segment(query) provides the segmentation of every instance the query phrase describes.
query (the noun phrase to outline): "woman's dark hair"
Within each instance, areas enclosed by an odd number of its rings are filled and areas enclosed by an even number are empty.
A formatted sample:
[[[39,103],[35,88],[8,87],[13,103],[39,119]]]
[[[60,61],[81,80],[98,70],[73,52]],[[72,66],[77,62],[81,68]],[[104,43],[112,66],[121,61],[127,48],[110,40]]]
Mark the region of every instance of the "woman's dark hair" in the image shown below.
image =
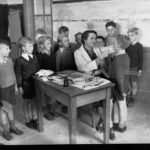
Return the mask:
[[[96,36],[97,38],[97,32],[93,30],[87,30],[83,32],[82,37],[82,41],[83,45],[85,42],[83,41],[87,40],[88,37],[90,33],[94,33]]]

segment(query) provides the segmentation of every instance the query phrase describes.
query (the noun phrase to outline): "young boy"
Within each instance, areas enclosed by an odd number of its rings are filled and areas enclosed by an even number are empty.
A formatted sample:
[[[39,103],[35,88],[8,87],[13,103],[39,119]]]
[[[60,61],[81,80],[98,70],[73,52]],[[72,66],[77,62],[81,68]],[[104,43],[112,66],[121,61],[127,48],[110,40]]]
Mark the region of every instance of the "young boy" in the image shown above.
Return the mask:
[[[116,121],[113,125],[114,130],[121,132],[122,132],[126,131],[127,127],[126,124],[127,116],[126,99],[126,95],[128,90],[128,86],[129,80],[128,81],[129,76],[130,60],[128,56],[125,52],[126,45],[125,40],[123,36],[118,35],[115,40],[113,45],[115,52],[108,57],[108,69],[109,79],[113,82],[115,83],[115,87],[112,90],[112,95],[114,104],[117,103],[118,109],[118,114],[119,120],[117,124]],[[115,113],[113,113],[113,120],[115,117]]]
[[[59,42],[61,38],[66,36],[67,38],[69,35],[69,28],[65,26],[61,26],[60,28],[59,26],[58,33],[57,41],[58,42],[54,43],[53,48],[53,52],[56,53],[59,48],[60,44],[59,46]]]
[[[35,100],[34,96],[35,96],[34,86],[34,82],[32,76],[33,74],[39,70],[39,68],[38,61],[36,56],[32,54],[33,50],[33,42],[30,38],[26,37],[21,37],[18,42],[19,46],[22,50],[22,54],[21,55],[16,61],[15,68],[17,83],[19,92],[23,97],[24,101],[23,102],[23,106],[25,115],[26,123],[25,123],[27,127],[34,129],[37,129],[37,116],[35,106]]]
[[[38,48],[39,52],[37,56],[40,68],[41,69],[51,70],[55,72],[56,70],[56,54],[52,52],[51,45],[51,38],[48,36],[41,36],[38,40]],[[54,120],[56,116],[56,114],[54,112],[54,101],[50,100],[48,96],[45,96],[45,100],[43,104],[44,108],[44,114],[45,112],[44,117],[48,120]]]
[[[126,49],[126,53],[127,53],[130,59],[130,75],[131,73],[130,78],[130,83],[131,89],[130,98],[127,103],[128,106],[131,107],[133,106],[135,102],[135,97],[137,92],[137,88],[138,84],[137,86],[138,77],[140,77],[142,73],[143,65],[143,48],[142,43],[141,45],[138,41],[139,33],[139,29],[135,27],[128,29],[128,32],[127,32],[131,42],[130,46]]]
[[[118,33],[117,32],[117,24],[115,22],[111,21],[110,21],[108,22],[107,22],[105,26],[106,28],[107,35],[105,40],[106,42],[106,46],[114,45],[113,44],[114,38],[116,37]]]
[[[46,36],[47,34],[44,29],[40,28],[39,27],[36,31],[35,36],[35,41],[33,53],[35,55],[39,54],[38,53],[38,49],[37,45],[38,39],[42,36]]]
[[[59,48],[57,52],[56,53],[56,67],[57,71],[70,70],[68,69],[72,70],[76,70],[76,67],[73,55],[69,47],[69,41],[68,37],[65,36],[63,37],[62,38],[58,40],[59,46]]]
[[[16,83],[16,78],[15,76],[13,63],[10,57],[9,56],[10,51],[9,44],[7,41],[0,40],[0,94],[0,115],[3,132],[2,134],[5,139],[8,140],[12,140],[13,138],[11,134],[12,133],[14,133],[18,135],[22,135],[24,133],[16,127],[15,124],[13,110],[13,105],[17,104],[16,103],[16,98],[15,93],[18,91]]]

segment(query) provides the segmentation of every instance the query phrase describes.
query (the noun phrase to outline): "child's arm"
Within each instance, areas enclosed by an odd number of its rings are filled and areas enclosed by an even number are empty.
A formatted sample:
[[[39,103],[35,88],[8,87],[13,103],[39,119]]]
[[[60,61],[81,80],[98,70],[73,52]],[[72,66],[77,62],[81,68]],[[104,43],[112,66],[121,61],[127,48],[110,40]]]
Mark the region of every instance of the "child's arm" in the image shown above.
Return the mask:
[[[19,58],[16,60],[15,67],[16,81],[17,82],[18,90],[20,94],[23,94],[22,83],[22,64]]]
[[[138,75],[141,76],[143,67],[143,47],[140,43],[138,50],[139,56],[139,62],[138,71]]]

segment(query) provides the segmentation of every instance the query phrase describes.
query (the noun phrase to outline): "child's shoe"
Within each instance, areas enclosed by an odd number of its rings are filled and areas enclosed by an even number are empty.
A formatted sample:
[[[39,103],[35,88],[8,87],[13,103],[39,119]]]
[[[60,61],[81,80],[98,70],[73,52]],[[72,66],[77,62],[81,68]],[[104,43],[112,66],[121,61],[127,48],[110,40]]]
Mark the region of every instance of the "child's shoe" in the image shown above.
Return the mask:
[[[12,129],[14,128],[10,128],[10,133],[13,133],[17,135],[22,135],[23,133],[23,131],[22,131],[16,127],[17,128]]]
[[[33,129],[33,125],[32,125],[31,121],[27,122],[25,124],[28,128]]]
[[[48,120],[51,121],[55,119],[54,116],[53,117],[51,113],[47,113],[45,115],[44,113],[44,117]]]
[[[38,126],[39,124],[37,119],[32,119],[30,122],[33,128],[33,129],[37,130],[38,128]]]
[[[110,127],[109,138],[109,139],[113,140],[117,139],[116,138],[113,127],[111,129]]]
[[[9,141],[13,139],[13,138],[10,132],[8,130],[7,132],[3,132],[3,138]]]
[[[123,133],[121,132],[125,132],[127,129],[127,127],[126,126],[122,127],[124,128],[117,126],[113,128],[115,129],[113,130]]]

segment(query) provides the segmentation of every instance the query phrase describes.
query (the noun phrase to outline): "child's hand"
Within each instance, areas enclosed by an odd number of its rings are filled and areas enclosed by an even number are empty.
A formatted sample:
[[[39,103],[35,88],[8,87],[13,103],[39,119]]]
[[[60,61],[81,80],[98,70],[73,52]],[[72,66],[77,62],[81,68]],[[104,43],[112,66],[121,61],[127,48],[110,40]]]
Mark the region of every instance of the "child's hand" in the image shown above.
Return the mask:
[[[138,76],[141,76],[142,74],[142,70],[139,70],[138,72]]]
[[[16,85],[15,87],[15,93],[17,96],[18,93],[18,89]]]
[[[23,95],[24,91],[23,93],[23,89],[24,88],[20,87],[18,89],[20,95]]]
[[[124,98],[126,97],[126,93],[124,93],[122,94]]]

